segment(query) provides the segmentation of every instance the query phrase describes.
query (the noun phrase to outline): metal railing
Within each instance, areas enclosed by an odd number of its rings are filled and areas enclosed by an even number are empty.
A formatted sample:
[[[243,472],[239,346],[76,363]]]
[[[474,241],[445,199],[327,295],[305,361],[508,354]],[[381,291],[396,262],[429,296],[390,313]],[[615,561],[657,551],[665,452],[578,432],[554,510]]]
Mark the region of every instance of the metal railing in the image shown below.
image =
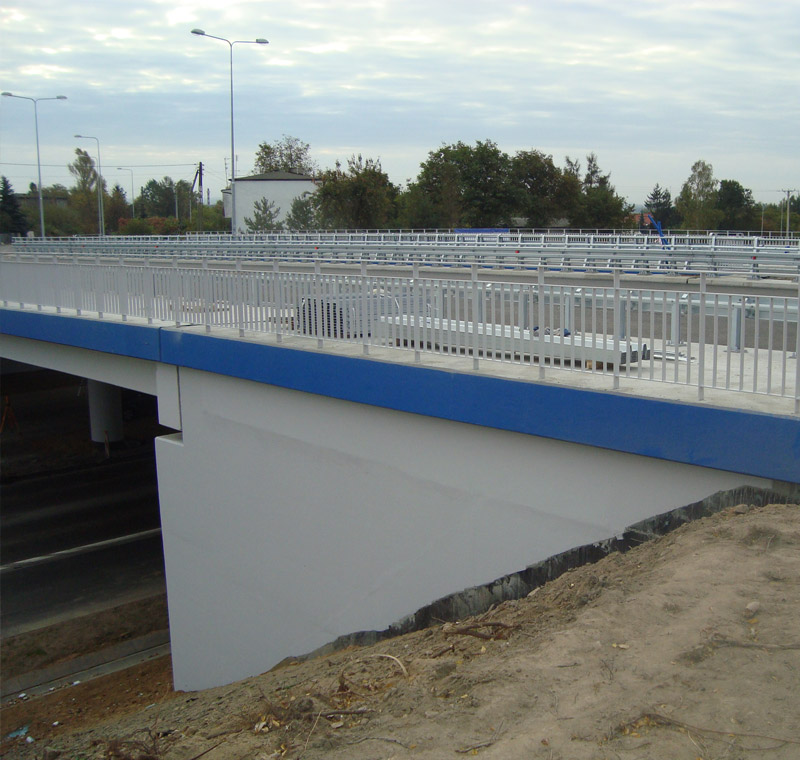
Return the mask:
[[[279,342],[289,338],[312,339],[318,347],[341,342],[360,344],[365,355],[378,348],[411,351],[418,362],[427,354],[465,357],[476,370],[482,362],[531,366],[534,380],[553,371],[608,377],[608,387],[617,388],[624,379],[694,387],[700,400],[708,388],[794,399],[794,412],[800,414],[800,375],[797,370],[799,278],[780,280],[712,277],[710,272],[642,276],[617,268],[607,272],[567,268],[488,269],[478,265],[444,266],[398,265],[236,260],[228,261],[95,257],[14,253],[0,257],[0,299],[6,307],[77,313],[103,318],[204,326],[206,331],[225,329],[274,335]]]
[[[774,276],[794,276],[800,274],[800,238],[786,238],[703,234],[674,235],[667,246],[656,236],[636,232],[607,234],[591,233],[520,233],[394,232],[310,232],[228,236],[150,236],[91,238],[15,238],[13,250],[22,255],[30,253],[124,257],[157,257],[218,260],[360,262],[406,265],[412,262],[427,266],[459,266],[477,264],[484,267],[523,269],[542,266],[552,269],[582,269],[588,271],[611,271],[616,268],[639,273],[657,273],[689,271],[717,274],[743,273],[753,277]]]

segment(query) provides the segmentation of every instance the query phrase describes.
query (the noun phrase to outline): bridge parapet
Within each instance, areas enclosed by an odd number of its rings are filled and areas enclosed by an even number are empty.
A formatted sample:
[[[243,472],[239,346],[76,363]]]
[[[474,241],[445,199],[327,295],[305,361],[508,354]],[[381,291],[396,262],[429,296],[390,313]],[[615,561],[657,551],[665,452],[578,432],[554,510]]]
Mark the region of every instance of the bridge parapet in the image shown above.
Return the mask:
[[[607,388],[619,389],[621,379],[695,389],[697,400],[703,400],[707,389],[793,400],[795,413],[800,413],[798,278],[763,279],[723,276],[708,271],[642,275],[618,268],[595,270],[540,265],[522,269],[499,269],[480,266],[439,266],[266,260],[210,261],[200,258],[53,255],[13,253],[0,258],[0,299],[7,307],[45,309],[103,318],[202,326],[207,333],[220,329],[273,336],[278,343],[288,337],[312,339],[318,347],[341,344],[357,345],[365,356],[378,348],[412,352],[417,364],[425,357],[454,356],[470,358],[473,367],[512,365],[529,368],[531,379],[541,380],[554,374],[605,379]]]

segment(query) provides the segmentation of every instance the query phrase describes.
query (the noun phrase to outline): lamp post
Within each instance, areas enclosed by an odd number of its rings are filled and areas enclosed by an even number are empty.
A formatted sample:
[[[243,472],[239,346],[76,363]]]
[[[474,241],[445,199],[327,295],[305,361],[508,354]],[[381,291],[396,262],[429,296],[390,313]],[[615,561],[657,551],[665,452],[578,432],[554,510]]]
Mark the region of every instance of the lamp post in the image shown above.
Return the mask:
[[[39,101],[48,100],[67,100],[66,96],[62,95],[44,98],[33,98],[25,96],[14,95],[10,92],[2,92],[2,96],[28,100],[34,103],[35,129],[37,158],[39,211],[40,223],[40,237],[45,238],[45,229],[43,203],[40,154],[39,143],[38,120],[38,109],[37,105]]]
[[[123,167],[117,167],[117,170],[122,170],[129,171],[131,175],[131,185],[132,193],[131,197],[132,213],[132,218],[135,218],[135,193],[134,186],[133,171],[131,168]]]
[[[77,134],[73,137],[81,139],[91,139],[95,140],[97,144],[98,160],[98,195],[99,235],[104,236],[105,232],[103,205],[103,183],[101,162],[100,153],[100,147],[99,138],[92,136],[86,136]]]
[[[230,55],[230,114],[231,166],[231,233],[235,235],[237,230],[236,207],[235,180],[235,151],[234,128],[234,95],[233,72],[233,46],[236,44],[256,44],[263,45],[268,44],[268,40],[261,38],[257,38],[254,40],[236,40],[232,41],[225,38],[207,34],[204,30],[196,28],[191,30],[191,34],[207,37],[225,42],[229,45]]]

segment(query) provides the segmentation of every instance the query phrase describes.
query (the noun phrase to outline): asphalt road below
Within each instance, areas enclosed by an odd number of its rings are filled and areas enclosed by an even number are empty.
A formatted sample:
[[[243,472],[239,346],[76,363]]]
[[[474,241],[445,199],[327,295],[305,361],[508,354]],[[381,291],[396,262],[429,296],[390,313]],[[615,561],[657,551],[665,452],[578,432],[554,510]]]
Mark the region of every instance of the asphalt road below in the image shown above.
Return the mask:
[[[80,380],[63,374],[43,371],[2,375],[3,393],[8,395],[18,424],[4,430],[0,444],[0,614],[0,633],[3,638],[164,592],[165,585],[156,471],[152,439],[160,430],[153,414],[126,421],[126,442],[108,457],[89,441],[88,404]]]
[[[160,527],[160,522],[155,464],[151,455],[118,462],[111,461],[92,467],[20,479],[3,485],[3,503],[0,515],[0,546],[3,566],[25,559]]]
[[[163,593],[165,589],[162,542],[160,535],[151,535],[139,540],[110,546],[64,557],[51,561],[6,570],[0,573],[0,595],[2,599],[2,618],[0,629],[2,637],[12,636],[76,617],[86,615],[136,600]]]

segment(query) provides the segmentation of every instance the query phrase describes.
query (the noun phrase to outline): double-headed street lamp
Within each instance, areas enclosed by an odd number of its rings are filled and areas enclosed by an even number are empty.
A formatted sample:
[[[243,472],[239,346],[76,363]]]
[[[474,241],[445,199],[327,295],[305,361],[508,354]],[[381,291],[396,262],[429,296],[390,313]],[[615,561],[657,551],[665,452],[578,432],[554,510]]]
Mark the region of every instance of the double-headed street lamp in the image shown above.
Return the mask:
[[[38,125],[38,110],[37,105],[39,101],[50,100],[65,100],[68,98],[63,95],[53,97],[37,98],[15,95],[10,92],[2,92],[2,96],[28,100],[34,103],[35,127],[37,157],[38,181],[39,216],[40,218],[40,234],[43,239],[45,236],[45,229],[43,203],[41,168]]]
[[[100,147],[99,138],[92,136],[86,136],[77,134],[73,137],[80,139],[91,139],[95,140],[97,144],[98,162],[98,210],[99,222],[98,227],[99,235],[104,236],[105,234],[103,203],[103,183],[101,162],[100,153]]]
[[[230,53],[230,104],[231,160],[231,230],[234,235],[237,231],[236,206],[235,183],[235,152],[234,129],[234,95],[233,72],[233,46],[236,44],[256,44],[263,45],[268,44],[268,40],[262,38],[258,38],[254,40],[236,40],[232,41],[225,38],[207,34],[204,30],[196,28],[190,31],[193,34],[207,37],[225,42],[229,45]]]

